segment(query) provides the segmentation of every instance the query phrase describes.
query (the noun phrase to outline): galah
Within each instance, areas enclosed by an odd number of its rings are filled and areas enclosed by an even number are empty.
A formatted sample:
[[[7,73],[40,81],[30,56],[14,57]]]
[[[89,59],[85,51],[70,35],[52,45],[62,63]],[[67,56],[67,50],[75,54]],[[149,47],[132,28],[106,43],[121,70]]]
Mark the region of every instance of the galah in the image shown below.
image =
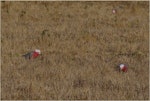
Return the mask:
[[[127,72],[127,68],[128,69],[126,65],[122,64],[119,65],[120,71]]]
[[[35,49],[35,50],[28,53],[24,55],[23,56],[27,59],[33,59],[38,57],[41,53],[41,51],[37,49]]]

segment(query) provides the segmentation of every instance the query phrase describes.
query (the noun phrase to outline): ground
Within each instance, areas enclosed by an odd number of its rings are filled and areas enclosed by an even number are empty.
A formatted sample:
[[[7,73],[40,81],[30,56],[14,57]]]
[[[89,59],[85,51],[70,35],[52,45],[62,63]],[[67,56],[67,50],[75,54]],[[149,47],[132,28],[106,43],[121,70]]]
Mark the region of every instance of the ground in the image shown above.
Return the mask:
[[[69,2],[45,2],[41,1],[27,2],[21,2],[3,1],[1,4],[1,68],[1,99],[6,100],[48,100],[60,100],[64,99],[65,100],[69,99],[76,100],[78,99],[83,100],[97,100],[95,99],[104,100],[149,100],[149,2],[138,1],[130,2],[116,2],[118,1],[110,2]],[[41,54],[37,59],[27,60],[21,56],[36,49],[41,49]],[[128,66],[128,70],[126,73],[118,71],[118,66],[121,62]],[[112,13],[114,9],[116,12]]]

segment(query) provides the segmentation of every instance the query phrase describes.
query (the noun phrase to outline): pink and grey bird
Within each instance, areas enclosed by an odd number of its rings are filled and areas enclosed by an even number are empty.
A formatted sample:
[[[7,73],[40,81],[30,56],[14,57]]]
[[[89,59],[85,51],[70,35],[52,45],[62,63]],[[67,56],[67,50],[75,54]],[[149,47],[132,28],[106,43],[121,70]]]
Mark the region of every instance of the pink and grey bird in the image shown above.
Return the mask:
[[[28,53],[24,55],[23,56],[27,59],[33,59],[38,57],[41,53],[41,51],[37,49],[35,49],[35,50]]]
[[[127,68],[128,69],[126,65],[122,64],[120,64],[119,67],[121,71],[126,72],[127,72]]]

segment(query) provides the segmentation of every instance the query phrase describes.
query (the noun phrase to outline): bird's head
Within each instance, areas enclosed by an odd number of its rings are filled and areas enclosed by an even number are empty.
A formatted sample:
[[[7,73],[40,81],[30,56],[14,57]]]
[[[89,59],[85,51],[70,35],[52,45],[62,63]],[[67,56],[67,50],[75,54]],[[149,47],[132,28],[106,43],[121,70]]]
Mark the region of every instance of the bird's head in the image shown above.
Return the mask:
[[[35,49],[35,53],[36,52],[39,54],[41,54],[41,51],[39,49]]]

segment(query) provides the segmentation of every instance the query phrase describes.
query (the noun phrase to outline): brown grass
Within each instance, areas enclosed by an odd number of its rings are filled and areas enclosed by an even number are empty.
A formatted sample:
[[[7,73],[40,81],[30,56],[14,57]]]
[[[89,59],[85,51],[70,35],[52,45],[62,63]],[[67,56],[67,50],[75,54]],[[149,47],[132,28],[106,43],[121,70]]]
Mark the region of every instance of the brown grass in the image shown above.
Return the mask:
[[[30,99],[34,100],[69,99],[76,100],[74,99],[87,100],[91,99],[94,100],[98,99],[115,100],[142,100],[148,100],[149,98],[149,44],[149,2],[75,2],[6,2],[1,3],[2,25],[1,24],[2,32],[2,37],[1,41],[2,45],[2,79],[2,99],[21,100],[25,100]],[[37,48],[41,50],[42,54],[39,58],[32,60],[25,60],[22,55]],[[120,63],[128,64],[128,72],[126,73],[118,72],[117,67]],[[113,15],[112,10],[116,9],[117,13]]]

